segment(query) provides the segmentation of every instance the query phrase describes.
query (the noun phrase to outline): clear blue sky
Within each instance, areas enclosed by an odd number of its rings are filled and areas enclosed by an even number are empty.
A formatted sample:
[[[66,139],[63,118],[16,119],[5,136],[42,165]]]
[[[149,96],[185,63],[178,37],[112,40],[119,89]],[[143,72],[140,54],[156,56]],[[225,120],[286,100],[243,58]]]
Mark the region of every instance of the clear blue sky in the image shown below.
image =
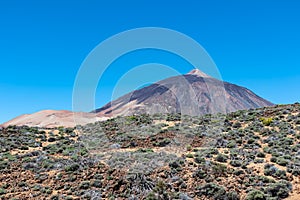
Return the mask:
[[[153,26],[174,29],[190,36],[200,43],[209,53],[217,65],[223,80],[247,87],[259,95],[275,103],[282,104],[300,101],[300,0],[230,0],[208,1],[200,0],[188,1],[168,0],[136,1],[62,0],[26,0],[0,0],[0,107],[0,123],[22,114],[35,112],[44,109],[72,109],[72,90],[77,71],[85,58],[92,49],[102,41],[115,34],[132,28]],[[145,61],[173,63],[180,72],[185,73],[189,70],[186,65],[179,66],[184,62],[160,52],[138,52],[128,56],[123,63],[119,60],[119,65],[130,68],[129,63],[139,60],[141,65]],[[100,106],[107,102],[110,97],[102,97],[96,102]],[[106,82],[105,87],[109,94],[113,86]],[[116,69],[110,71],[116,74]],[[147,53],[151,53],[150,59]]]

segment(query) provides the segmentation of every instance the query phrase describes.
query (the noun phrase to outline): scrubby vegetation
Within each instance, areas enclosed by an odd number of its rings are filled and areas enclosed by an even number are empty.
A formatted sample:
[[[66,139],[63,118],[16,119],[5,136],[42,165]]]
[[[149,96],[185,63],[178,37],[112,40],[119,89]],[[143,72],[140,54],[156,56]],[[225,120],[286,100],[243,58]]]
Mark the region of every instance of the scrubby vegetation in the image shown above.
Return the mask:
[[[300,104],[295,104],[244,111],[240,111],[226,115],[219,114],[193,117],[177,114],[170,114],[140,115],[114,118],[106,121],[70,128],[45,129],[30,127],[18,127],[12,126],[0,129],[0,199],[7,199],[146,199],[150,200],[159,199],[221,199],[236,200],[240,199],[255,200],[265,200],[293,198],[300,199]]]

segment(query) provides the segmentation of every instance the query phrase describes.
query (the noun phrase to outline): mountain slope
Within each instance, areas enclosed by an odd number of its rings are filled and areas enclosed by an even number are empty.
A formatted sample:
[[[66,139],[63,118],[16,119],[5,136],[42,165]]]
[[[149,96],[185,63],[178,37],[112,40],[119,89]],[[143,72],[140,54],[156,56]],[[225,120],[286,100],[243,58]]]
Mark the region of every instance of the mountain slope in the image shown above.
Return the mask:
[[[105,116],[130,115],[134,114],[147,113],[151,114],[158,113],[181,113],[191,115],[201,115],[209,113],[222,113],[253,108],[272,106],[272,103],[258,96],[246,88],[235,85],[227,82],[223,82],[213,78],[198,70],[193,70],[186,75],[171,77],[153,84],[147,87],[129,93],[107,104],[101,108],[95,111],[98,115]]]
[[[83,125],[97,121],[100,121],[104,118],[98,117],[91,113],[78,112],[74,112],[62,110],[56,111],[58,110],[44,110],[32,114],[28,114],[22,115],[11,120],[1,125],[5,127],[11,125],[24,126],[22,125],[37,127],[43,127],[52,128],[61,126],[68,127],[73,127],[77,125]]]
[[[28,199],[32,200],[49,199],[117,199],[121,200],[130,199],[177,199],[214,200],[218,199],[245,200],[300,200],[300,103],[291,105],[283,105],[235,112],[225,115],[185,116],[179,121],[177,114],[135,115],[115,118],[76,128],[67,128],[49,129],[26,127],[16,127],[0,128],[0,199]],[[181,143],[182,139],[190,143]]]

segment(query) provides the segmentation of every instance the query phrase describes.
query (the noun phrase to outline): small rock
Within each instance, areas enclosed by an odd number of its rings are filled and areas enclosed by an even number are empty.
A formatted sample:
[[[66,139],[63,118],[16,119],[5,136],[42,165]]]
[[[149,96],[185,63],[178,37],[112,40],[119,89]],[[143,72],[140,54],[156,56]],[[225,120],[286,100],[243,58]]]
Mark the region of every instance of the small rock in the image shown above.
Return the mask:
[[[117,149],[121,148],[121,145],[117,143],[110,145],[110,148],[113,149]]]
[[[56,139],[52,137],[51,136],[48,140],[48,142],[52,142],[56,141]]]
[[[39,166],[35,163],[27,163],[23,165],[24,169],[27,170],[31,169],[32,168],[36,168]]]
[[[180,193],[179,196],[180,200],[192,200],[192,198],[190,198],[187,194],[183,193]]]

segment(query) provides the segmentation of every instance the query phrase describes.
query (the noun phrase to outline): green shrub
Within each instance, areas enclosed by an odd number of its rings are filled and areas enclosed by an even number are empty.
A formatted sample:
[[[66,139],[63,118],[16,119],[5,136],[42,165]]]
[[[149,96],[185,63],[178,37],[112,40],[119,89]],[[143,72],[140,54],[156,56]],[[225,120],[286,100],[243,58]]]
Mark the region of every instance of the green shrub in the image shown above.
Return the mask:
[[[191,145],[187,145],[186,149],[187,151],[191,151],[192,150],[192,146]]]
[[[260,163],[264,163],[264,159],[255,159],[254,162],[255,164]]]
[[[236,146],[236,142],[234,140],[230,141],[227,145],[227,148],[235,148]]]
[[[261,158],[265,158],[265,153],[261,152],[258,152],[257,157]]]
[[[16,160],[16,156],[14,155],[9,154],[11,153],[5,153],[4,156],[4,158],[6,158],[10,161],[15,161]]]
[[[2,188],[0,188],[0,195],[6,194],[6,190]]]
[[[20,150],[29,150],[29,147],[28,146],[24,146],[24,145],[20,147]]]
[[[81,148],[79,152],[81,156],[87,156],[88,154],[88,150],[86,148],[82,148],[82,150]]]
[[[233,125],[233,128],[241,128],[242,126],[243,125],[239,122],[235,122]]]
[[[53,197],[52,195],[50,199],[53,200],[59,200],[59,196],[57,195],[53,195]]]
[[[18,185],[19,187],[23,187],[27,186],[27,183],[23,181],[21,182],[19,182]]]
[[[219,197],[223,195],[225,195],[225,193],[226,193],[224,188],[223,187],[213,183],[208,183],[202,186],[198,187],[198,196],[200,196],[204,195],[206,197],[214,197],[214,199],[221,199],[216,197],[219,196]]]
[[[264,175],[267,176],[274,176],[275,174],[278,170],[274,165],[270,164],[266,164],[264,167]]]
[[[193,158],[193,154],[190,153],[185,156],[188,158]]]
[[[143,148],[139,149],[135,152],[148,153],[153,153],[154,152],[153,149],[149,148]]]
[[[39,185],[34,185],[32,188],[33,191],[39,191],[42,187]]]
[[[276,182],[272,179],[268,177],[264,176],[259,176],[259,180],[260,180],[264,183],[273,183]]]
[[[163,139],[163,140],[158,142],[157,146],[162,147],[166,146],[171,143],[171,140],[168,138],[167,138]]]
[[[88,181],[84,181],[80,183],[79,189],[84,189],[85,190],[89,188],[90,186],[90,182]]]
[[[213,173],[217,175],[217,176],[221,176],[227,173],[227,166],[223,164],[215,163],[212,167],[212,169]]]
[[[242,162],[238,160],[232,160],[230,161],[230,165],[232,165],[234,167],[240,167],[242,164]]]
[[[225,195],[228,197],[225,199],[232,200],[239,200],[240,198],[238,194],[234,191],[231,191]]]
[[[269,195],[273,197],[286,198],[289,196],[289,193],[292,189],[292,184],[286,181],[279,181],[279,182],[272,184],[268,187],[267,187],[266,191]]]
[[[277,178],[284,179],[286,178],[286,171],[282,170],[277,170],[279,171],[276,171],[275,175]]]
[[[75,171],[79,169],[79,165],[77,164],[71,164],[73,165],[66,166],[65,169],[66,172],[70,172]]]
[[[246,197],[246,200],[266,200],[266,196],[265,195],[262,191],[257,190],[253,190],[249,192]]]
[[[205,162],[205,159],[199,155],[197,153],[194,157],[194,161],[199,164],[200,164]]]
[[[268,126],[273,122],[273,118],[268,118],[262,117],[261,119],[260,117],[260,121],[264,124],[262,125]]]
[[[252,144],[255,143],[255,139],[254,138],[250,138],[247,142],[248,144]]]
[[[146,200],[156,200],[157,199],[155,193],[153,192],[149,192],[146,197]]]
[[[226,161],[227,163],[228,158],[229,157],[223,154],[218,154],[215,159],[216,161],[225,163]]]
[[[246,173],[242,170],[235,170],[233,173],[234,175],[239,176],[242,174],[244,174]]]
[[[194,174],[194,176],[199,178],[202,179],[206,177],[207,175],[202,169],[198,169]]]
[[[180,170],[181,168],[181,162],[180,164],[179,160],[174,160],[176,161],[173,161],[169,163],[169,167],[173,169]]]
[[[277,164],[282,166],[286,166],[289,162],[283,158],[281,157],[279,157],[276,161]]]
[[[270,161],[274,163],[278,162],[277,161],[277,158],[275,157],[271,157]]]
[[[0,161],[0,170],[5,169],[9,167],[9,162],[5,160],[4,161]]]
[[[92,186],[97,188],[101,188],[102,186],[102,184],[100,180],[95,180],[92,182]]]

